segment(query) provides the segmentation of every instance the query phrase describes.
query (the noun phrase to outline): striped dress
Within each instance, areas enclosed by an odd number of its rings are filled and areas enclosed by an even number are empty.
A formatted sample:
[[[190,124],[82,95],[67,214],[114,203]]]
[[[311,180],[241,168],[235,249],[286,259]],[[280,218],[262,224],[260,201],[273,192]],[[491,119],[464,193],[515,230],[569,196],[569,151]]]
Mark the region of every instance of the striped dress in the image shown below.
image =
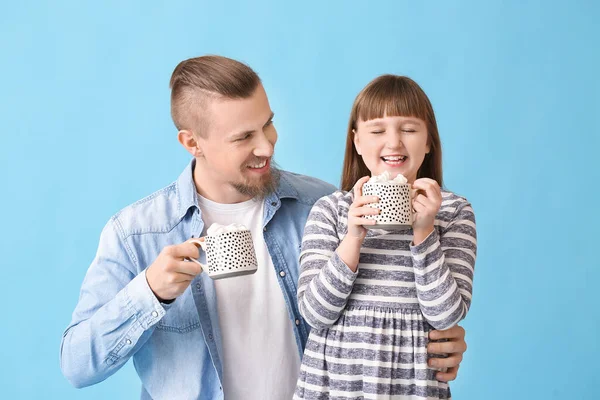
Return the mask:
[[[429,330],[450,328],[464,318],[470,306],[476,249],[476,230],[473,209],[466,199],[442,190],[443,202],[435,220],[435,230],[420,245],[412,246],[412,230],[397,231],[369,230],[362,247],[357,272],[353,273],[343,262],[335,251],[347,232],[347,215],[354,193],[338,191],[319,200],[312,209],[305,228],[300,257],[300,273],[298,289],[298,300],[301,314],[312,328],[304,354],[294,399],[450,399],[449,384],[435,380],[436,370],[427,367],[427,347]]]

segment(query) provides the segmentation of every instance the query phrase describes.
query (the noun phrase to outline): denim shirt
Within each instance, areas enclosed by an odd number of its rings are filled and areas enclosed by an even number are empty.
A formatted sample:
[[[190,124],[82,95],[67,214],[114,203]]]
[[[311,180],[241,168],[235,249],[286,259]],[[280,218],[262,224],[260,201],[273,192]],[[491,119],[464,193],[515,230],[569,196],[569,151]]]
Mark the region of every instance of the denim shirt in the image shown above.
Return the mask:
[[[72,319],[62,338],[60,360],[62,372],[75,387],[83,387],[102,381],[117,371],[131,358],[142,382],[141,399],[223,399],[222,382],[222,353],[214,282],[204,273],[198,274],[184,293],[169,305],[159,302],[150,289],[144,271],[156,258],[165,246],[181,243],[192,237],[199,237],[204,227],[193,178],[194,159],[190,164],[173,184],[127,207],[112,217],[102,231],[96,256],[86,274]],[[286,304],[290,321],[294,328],[297,350],[301,357],[310,328],[300,316],[296,299],[299,249],[306,220],[313,205],[319,198],[336,190],[333,186],[313,178],[282,171],[278,189],[264,199],[264,236]]]

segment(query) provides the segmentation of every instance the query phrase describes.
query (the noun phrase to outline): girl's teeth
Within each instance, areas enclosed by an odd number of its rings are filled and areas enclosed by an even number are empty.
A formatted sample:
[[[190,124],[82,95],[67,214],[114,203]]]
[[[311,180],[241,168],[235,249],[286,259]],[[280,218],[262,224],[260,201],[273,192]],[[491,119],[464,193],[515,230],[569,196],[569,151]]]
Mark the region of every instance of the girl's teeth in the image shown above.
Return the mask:
[[[404,157],[383,157],[384,161],[402,161],[406,158]]]

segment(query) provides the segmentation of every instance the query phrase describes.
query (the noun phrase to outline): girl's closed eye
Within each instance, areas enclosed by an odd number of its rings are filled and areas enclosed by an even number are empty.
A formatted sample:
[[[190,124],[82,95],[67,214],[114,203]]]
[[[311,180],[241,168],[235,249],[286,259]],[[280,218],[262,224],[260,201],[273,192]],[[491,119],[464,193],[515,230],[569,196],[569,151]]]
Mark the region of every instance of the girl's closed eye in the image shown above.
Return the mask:
[[[399,130],[404,133],[414,133],[419,131],[421,127],[417,126],[416,126],[411,123],[403,123],[398,126],[398,128]]]

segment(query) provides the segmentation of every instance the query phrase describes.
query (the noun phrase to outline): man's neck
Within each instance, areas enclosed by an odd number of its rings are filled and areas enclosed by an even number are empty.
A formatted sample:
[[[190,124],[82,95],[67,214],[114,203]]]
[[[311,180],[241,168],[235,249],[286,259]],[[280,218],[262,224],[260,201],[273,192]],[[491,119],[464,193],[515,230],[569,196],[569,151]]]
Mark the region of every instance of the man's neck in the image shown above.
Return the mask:
[[[196,190],[201,196],[216,203],[225,204],[235,204],[250,200],[252,197],[241,193],[230,184],[216,183],[210,179],[205,178],[200,176],[202,175],[197,166],[196,167],[193,173],[193,177]]]

